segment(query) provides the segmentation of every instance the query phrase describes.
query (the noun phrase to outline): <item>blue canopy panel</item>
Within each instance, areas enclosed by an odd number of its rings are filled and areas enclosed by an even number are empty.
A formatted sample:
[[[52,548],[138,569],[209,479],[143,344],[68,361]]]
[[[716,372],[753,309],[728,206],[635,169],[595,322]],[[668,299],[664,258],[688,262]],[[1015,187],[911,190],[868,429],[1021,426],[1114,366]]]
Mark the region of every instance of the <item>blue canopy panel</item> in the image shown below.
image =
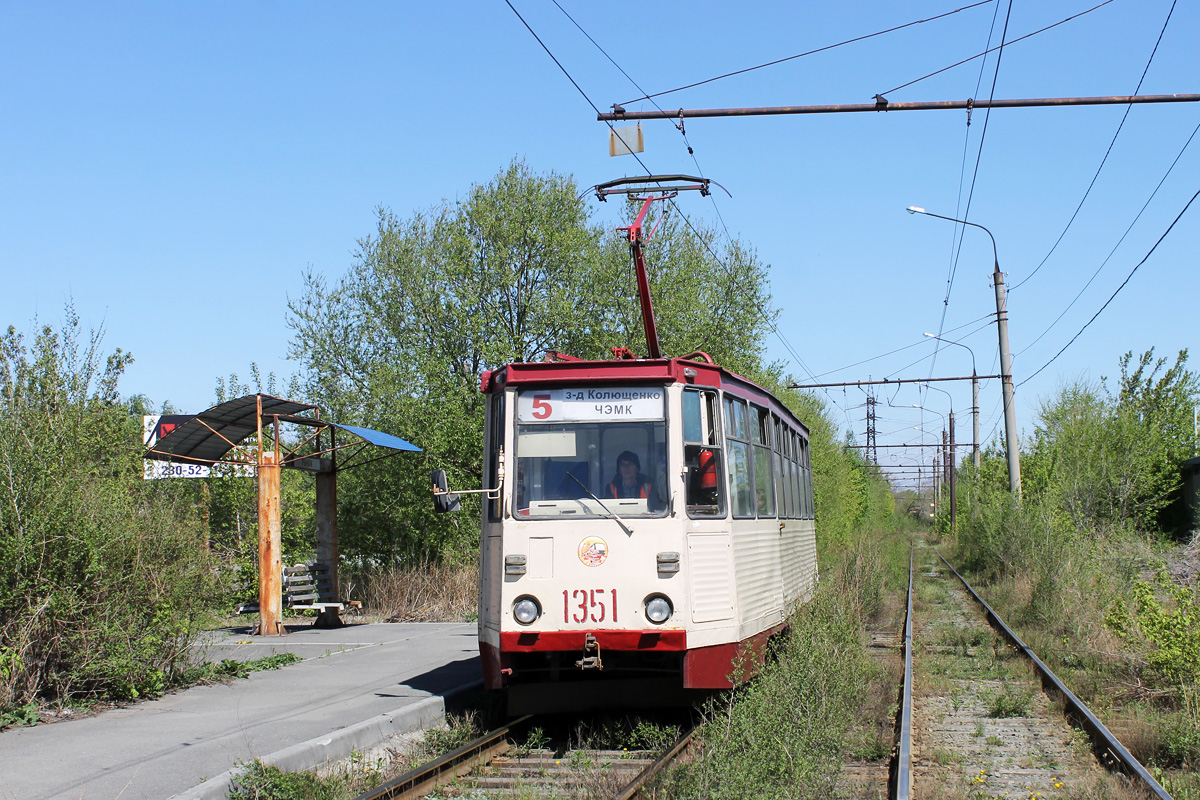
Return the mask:
[[[396,450],[422,452],[421,448],[395,436],[387,433],[371,429],[331,422],[324,419],[325,423],[354,434],[371,444]]]

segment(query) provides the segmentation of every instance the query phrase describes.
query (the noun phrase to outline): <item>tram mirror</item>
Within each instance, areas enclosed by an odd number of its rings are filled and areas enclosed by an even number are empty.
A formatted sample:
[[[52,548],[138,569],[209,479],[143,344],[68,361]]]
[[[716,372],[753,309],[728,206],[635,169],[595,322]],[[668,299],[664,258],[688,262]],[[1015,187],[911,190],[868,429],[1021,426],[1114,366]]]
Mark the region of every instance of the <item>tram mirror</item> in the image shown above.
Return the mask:
[[[459,510],[461,503],[460,496],[456,493],[449,493],[446,474],[444,470],[434,470],[431,475],[431,480],[433,491],[434,510],[438,513],[444,513]]]

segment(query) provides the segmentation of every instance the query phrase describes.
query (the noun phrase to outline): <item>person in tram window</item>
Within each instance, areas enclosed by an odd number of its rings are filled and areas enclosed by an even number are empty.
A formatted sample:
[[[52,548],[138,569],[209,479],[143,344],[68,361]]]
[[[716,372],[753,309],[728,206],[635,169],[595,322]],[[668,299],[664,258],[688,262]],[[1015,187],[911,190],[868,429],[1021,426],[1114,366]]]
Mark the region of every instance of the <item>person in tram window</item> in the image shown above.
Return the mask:
[[[656,504],[652,485],[650,479],[640,472],[640,459],[636,453],[626,450],[619,455],[617,461],[617,473],[607,487],[608,496],[618,499],[625,498],[647,498],[649,507],[653,508]]]

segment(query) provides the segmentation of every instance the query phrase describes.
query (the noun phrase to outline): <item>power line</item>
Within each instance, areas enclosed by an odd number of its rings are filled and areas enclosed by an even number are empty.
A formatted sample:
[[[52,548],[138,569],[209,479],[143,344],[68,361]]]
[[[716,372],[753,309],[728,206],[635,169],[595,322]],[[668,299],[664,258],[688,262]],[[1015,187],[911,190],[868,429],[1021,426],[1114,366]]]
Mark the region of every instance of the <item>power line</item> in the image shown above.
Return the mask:
[[[1106,0],[1093,7],[1025,35],[1017,38],[1006,44],[1002,42],[998,47],[989,49],[943,68],[878,94],[885,96],[952,69],[979,58],[985,57],[992,52],[1008,47],[1092,12],[1114,1],[1115,0]]]
[[[641,97],[618,104],[625,105],[693,88],[723,79],[819,53],[900,30],[905,28],[947,17],[992,2],[992,0],[984,0],[926,19],[918,20],[873,33],[854,38],[762,64],[738,70],[676,88],[651,94],[645,94]],[[643,91],[639,86],[639,91]]]
[[[956,195],[955,220],[951,234],[951,248],[947,282],[947,293],[944,298],[942,314],[939,320],[937,336],[929,374],[932,375],[936,365],[936,359],[940,349],[941,339],[948,309],[949,292],[961,253],[966,225],[958,222],[963,202],[963,189],[965,178],[965,171],[969,148],[972,110],[968,110],[965,121],[963,152],[960,167],[959,183]],[[985,46],[985,52],[990,50],[999,8],[998,2],[995,7]],[[981,61],[975,89],[972,96],[978,96],[987,62],[986,58]]]
[[[506,3],[528,31],[559,68],[599,117],[601,111],[584,91],[512,4],[509,0],[505,0]],[[730,268],[718,257],[709,244],[699,232],[686,214],[679,209],[676,203],[672,200],[671,205],[679,214],[698,241],[703,245],[719,266],[736,282],[736,276]],[[763,319],[773,332],[779,335],[789,353],[807,370],[807,368],[788,342],[779,333],[774,321],[762,310]],[[636,153],[632,153],[640,166],[648,175],[653,176],[652,172]],[[615,130],[611,122],[605,122],[615,135]]]
[[[1171,231],[1179,220],[1199,195],[1200,191],[1197,191],[1147,253],[1133,268],[1125,279],[1117,288],[1110,297],[1101,307],[1065,345],[1048,361],[1036,371],[1022,381],[1018,386],[1025,384],[1055,361],[1070,345],[1074,343],[1087,328],[1108,306],[1129,281],[1140,267],[1150,256]]]
[[[1055,251],[1073,224],[1101,173],[1131,111],[1133,106],[1127,106],[1119,124],[1097,169],[1076,208],[1069,219],[1066,225],[1047,254],[1029,275],[1019,282],[1009,288],[1009,293],[1023,285],[1036,275]],[[1135,89],[1134,95],[1138,94],[1159,47],[1173,13],[1177,0],[1172,0],[1172,4],[1164,21],[1162,28]]]
[[[1148,207],[1169,176],[1200,129],[1199,123],[1189,137],[1167,170],[1134,218],[1105,258],[1068,305],[1049,326],[1017,355],[1027,351],[1048,334],[1075,304],[1094,281],[1102,269],[1106,266]]]
[[[910,344],[903,346],[887,352],[847,365],[826,371],[822,373],[811,375],[812,378],[816,379],[855,367],[925,344],[927,340],[923,339]],[[991,313],[984,316],[963,324],[946,332],[951,333],[986,319],[990,325]]]
[[[988,107],[986,111],[978,147],[975,164],[962,221],[968,220],[979,169],[982,158],[982,152],[986,138],[990,116],[991,105],[994,100],[994,95],[1003,54],[1009,21],[1011,16],[1012,0],[1009,2],[993,75],[993,79],[989,95]],[[939,337],[948,309],[948,303],[956,273],[957,261],[957,256],[950,270],[946,292],[943,303],[942,317],[939,323]],[[936,361],[936,349],[934,362],[931,366],[931,374]]]

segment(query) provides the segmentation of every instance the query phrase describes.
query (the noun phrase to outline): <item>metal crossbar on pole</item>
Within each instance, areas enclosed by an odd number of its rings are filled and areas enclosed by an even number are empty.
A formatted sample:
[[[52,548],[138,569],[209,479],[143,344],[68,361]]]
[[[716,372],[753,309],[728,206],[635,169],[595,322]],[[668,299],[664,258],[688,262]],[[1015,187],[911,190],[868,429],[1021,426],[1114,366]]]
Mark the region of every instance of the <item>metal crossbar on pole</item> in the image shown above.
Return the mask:
[[[616,105],[613,112],[598,113],[597,121],[612,122],[636,120],[732,117],[902,111],[965,110],[980,108],[1005,108],[1050,107],[1199,102],[1200,94],[1170,94],[1166,95],[1150,95],[1016,99],[906,102],[890,102],[877,94],[875,103],[705,109],[691,109],[640,111],[627,111]]]
[[[963,381],[993,379],[1001,379],[1003,375],[994,375],[963,376],[953,377],[940,377],[905,379],[889,379],[832,383],[802,384],[793,384],[786,387],[792,389],[809,389],[856,386],[883,385],[891,385],[909,383],[926,383],[946,381]]]

